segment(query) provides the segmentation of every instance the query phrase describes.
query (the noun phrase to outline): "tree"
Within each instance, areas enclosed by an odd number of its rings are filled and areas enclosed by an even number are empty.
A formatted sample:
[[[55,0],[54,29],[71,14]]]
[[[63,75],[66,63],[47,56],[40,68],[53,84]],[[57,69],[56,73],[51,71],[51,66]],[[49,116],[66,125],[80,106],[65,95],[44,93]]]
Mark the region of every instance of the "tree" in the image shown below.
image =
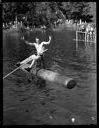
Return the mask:
[[[60,9],[64,14],[66,17],[66,18],[71,19],[78,20],[83,19],[84,20],[89,19],[89,21],[92,16],[89,14],[90,9],[89,4],[89,2],[61,2],[63,3],[58,3]]]
[[[3,3],[2,9],[3,15],[2,13],[3,22],[7,22],[14,21],[16,16],[18,17],[18,21],[19,21],[23,20],[23,17],[27,17],[24,19],[24,23],[25,22],[32,26],[35,25],[50,24],[59,19],[67,20],[66,19],[66,18],[69,19],[79,20],[81,19],[85,21],[86,20],[87,22],[91,21],[91,20],[93,16],[89,13],[90,9],[89,2],[70,2],[72,1],[66,2],[55,2],[51,1],[53,2],[11,2]]]

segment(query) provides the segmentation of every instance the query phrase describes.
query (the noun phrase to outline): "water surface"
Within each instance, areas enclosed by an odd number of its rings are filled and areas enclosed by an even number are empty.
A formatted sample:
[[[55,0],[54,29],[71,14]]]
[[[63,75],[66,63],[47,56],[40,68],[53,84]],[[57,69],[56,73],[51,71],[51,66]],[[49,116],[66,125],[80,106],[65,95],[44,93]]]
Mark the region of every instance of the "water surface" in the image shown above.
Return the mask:
[[[4,124],[13,125],[11,124],[18,125],[41,125],[45,124],[54,125],[71,125],[92,124],[96,124],[96,96],[96,48],[95,44],[89,43],[86,46],[84,42],[79,42],[79,45],[77,46],[75,41],[72,40],[75,38],[75,31],[64,30],[58,31],[48,31],[45,33],[39,32],[15,33],[17,32],[9,33],[3,33],[3,76],[4,76],[11,71],[16,68],[15,64],[19,61],[21,61],[28,57],[35,52],[35,48],[27,45],[21,39],[22,35],[24,35],[26,40],[33,42],[35,41],[35,37],[38,37],[41,41],[48,40],[48,36],[51,35],[52,37],[51,44],[45,47],[49,49],[46,53],[44,58],[46,64],[46,68],[51,70],[73,78],[78,82],[78,86],[70,90],[66,88],[61,85],[52,83],[46,81],[46,86],[41,88],[37,87],[34,80],[30,83],[28,83],[26,74],[22,70],[18,70],[7,78],[3,80],[3,96]],[[75,121],[74,123],[70,120],[74,117]]]

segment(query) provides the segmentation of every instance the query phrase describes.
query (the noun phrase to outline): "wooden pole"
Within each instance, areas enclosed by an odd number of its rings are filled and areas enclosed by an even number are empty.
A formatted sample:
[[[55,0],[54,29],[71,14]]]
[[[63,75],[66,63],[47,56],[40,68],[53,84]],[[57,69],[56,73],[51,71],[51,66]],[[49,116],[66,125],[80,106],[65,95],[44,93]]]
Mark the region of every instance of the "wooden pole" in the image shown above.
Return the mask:
[[[78,48],[78,34],[76,30],[76,51]]]
[[[96,42],[96,33],[94,33],[95,35],[95,44]]]
[[[76,32],[76,41],[77,39],[77,30]]]
[[[86,38],[87,34],[85,31],[85,45],[86,47],[86,42],[87,36]]]
[[[85,33],[85,44],[86,42],[86,31]]]

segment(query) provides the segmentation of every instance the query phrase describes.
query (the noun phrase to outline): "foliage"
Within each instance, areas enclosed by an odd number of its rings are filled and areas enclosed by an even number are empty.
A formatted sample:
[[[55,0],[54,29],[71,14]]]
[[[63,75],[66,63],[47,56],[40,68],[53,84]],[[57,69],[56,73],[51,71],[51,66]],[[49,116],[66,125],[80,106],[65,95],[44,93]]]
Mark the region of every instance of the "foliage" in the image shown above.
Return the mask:
[[[90,11],[89,2],[55,2],[51,1],[53,2],[12,2],[2,3],[2,16],[3,22],[7,22],[14,21],[16,16],[18,17],[18,21],[24,20],[23,19],[23,17],[25,17],[24,22],[25,22],[30,25],[37,25],[37,26],[45,24],[46,25],[53,24],[53,22],[58,20],[59,19],[64,19],[62,20],[70,19],[79,20],[81,19],[88,22],[89,20],[90,22],[93,16],[88,12]]]

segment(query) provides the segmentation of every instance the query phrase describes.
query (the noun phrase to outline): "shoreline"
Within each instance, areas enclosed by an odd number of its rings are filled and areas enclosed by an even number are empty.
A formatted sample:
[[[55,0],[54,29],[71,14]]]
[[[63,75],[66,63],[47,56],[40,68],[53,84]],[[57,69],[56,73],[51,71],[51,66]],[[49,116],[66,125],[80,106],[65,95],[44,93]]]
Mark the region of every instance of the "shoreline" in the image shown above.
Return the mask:
[[[22,28],[24,32],[25,31],[29,31],[27,32],[37,31],[46,32],[46,30],[59,31],[65,30],[66,28],[66,30],[75,31],[77,30],[77,24],[75,23],[72,24],[72,23],[69,24],[65,22],[66,23],[59,24],[55,27],[52,26],[52,27],[46,29],[38,28],[39,27],[33,28],[27,28],[24,26],[20,27],[20,26],[17,28],[15,28],[3,29],[3,32],[20,32]]]
[[[12,32],[18,32],[20,30],[15,28],[11,28],[9,29],[3,29],[4,34],[5,33]]]
[[[76,26],[73,24],[69,24],[63,23],[65,24],[59,24],[58,26],[45,29],[39,28],[32,28],[28,29],[25,27],[15,28],[3,29],[4,34],[5,33],[12,32],[20,32],[21,29],[32,32],[33,31],[39,31],[44,32],[48,29],[55,31],[61,31],[65,29],[69,30],[67,29],[72,30],[76,30]]]

